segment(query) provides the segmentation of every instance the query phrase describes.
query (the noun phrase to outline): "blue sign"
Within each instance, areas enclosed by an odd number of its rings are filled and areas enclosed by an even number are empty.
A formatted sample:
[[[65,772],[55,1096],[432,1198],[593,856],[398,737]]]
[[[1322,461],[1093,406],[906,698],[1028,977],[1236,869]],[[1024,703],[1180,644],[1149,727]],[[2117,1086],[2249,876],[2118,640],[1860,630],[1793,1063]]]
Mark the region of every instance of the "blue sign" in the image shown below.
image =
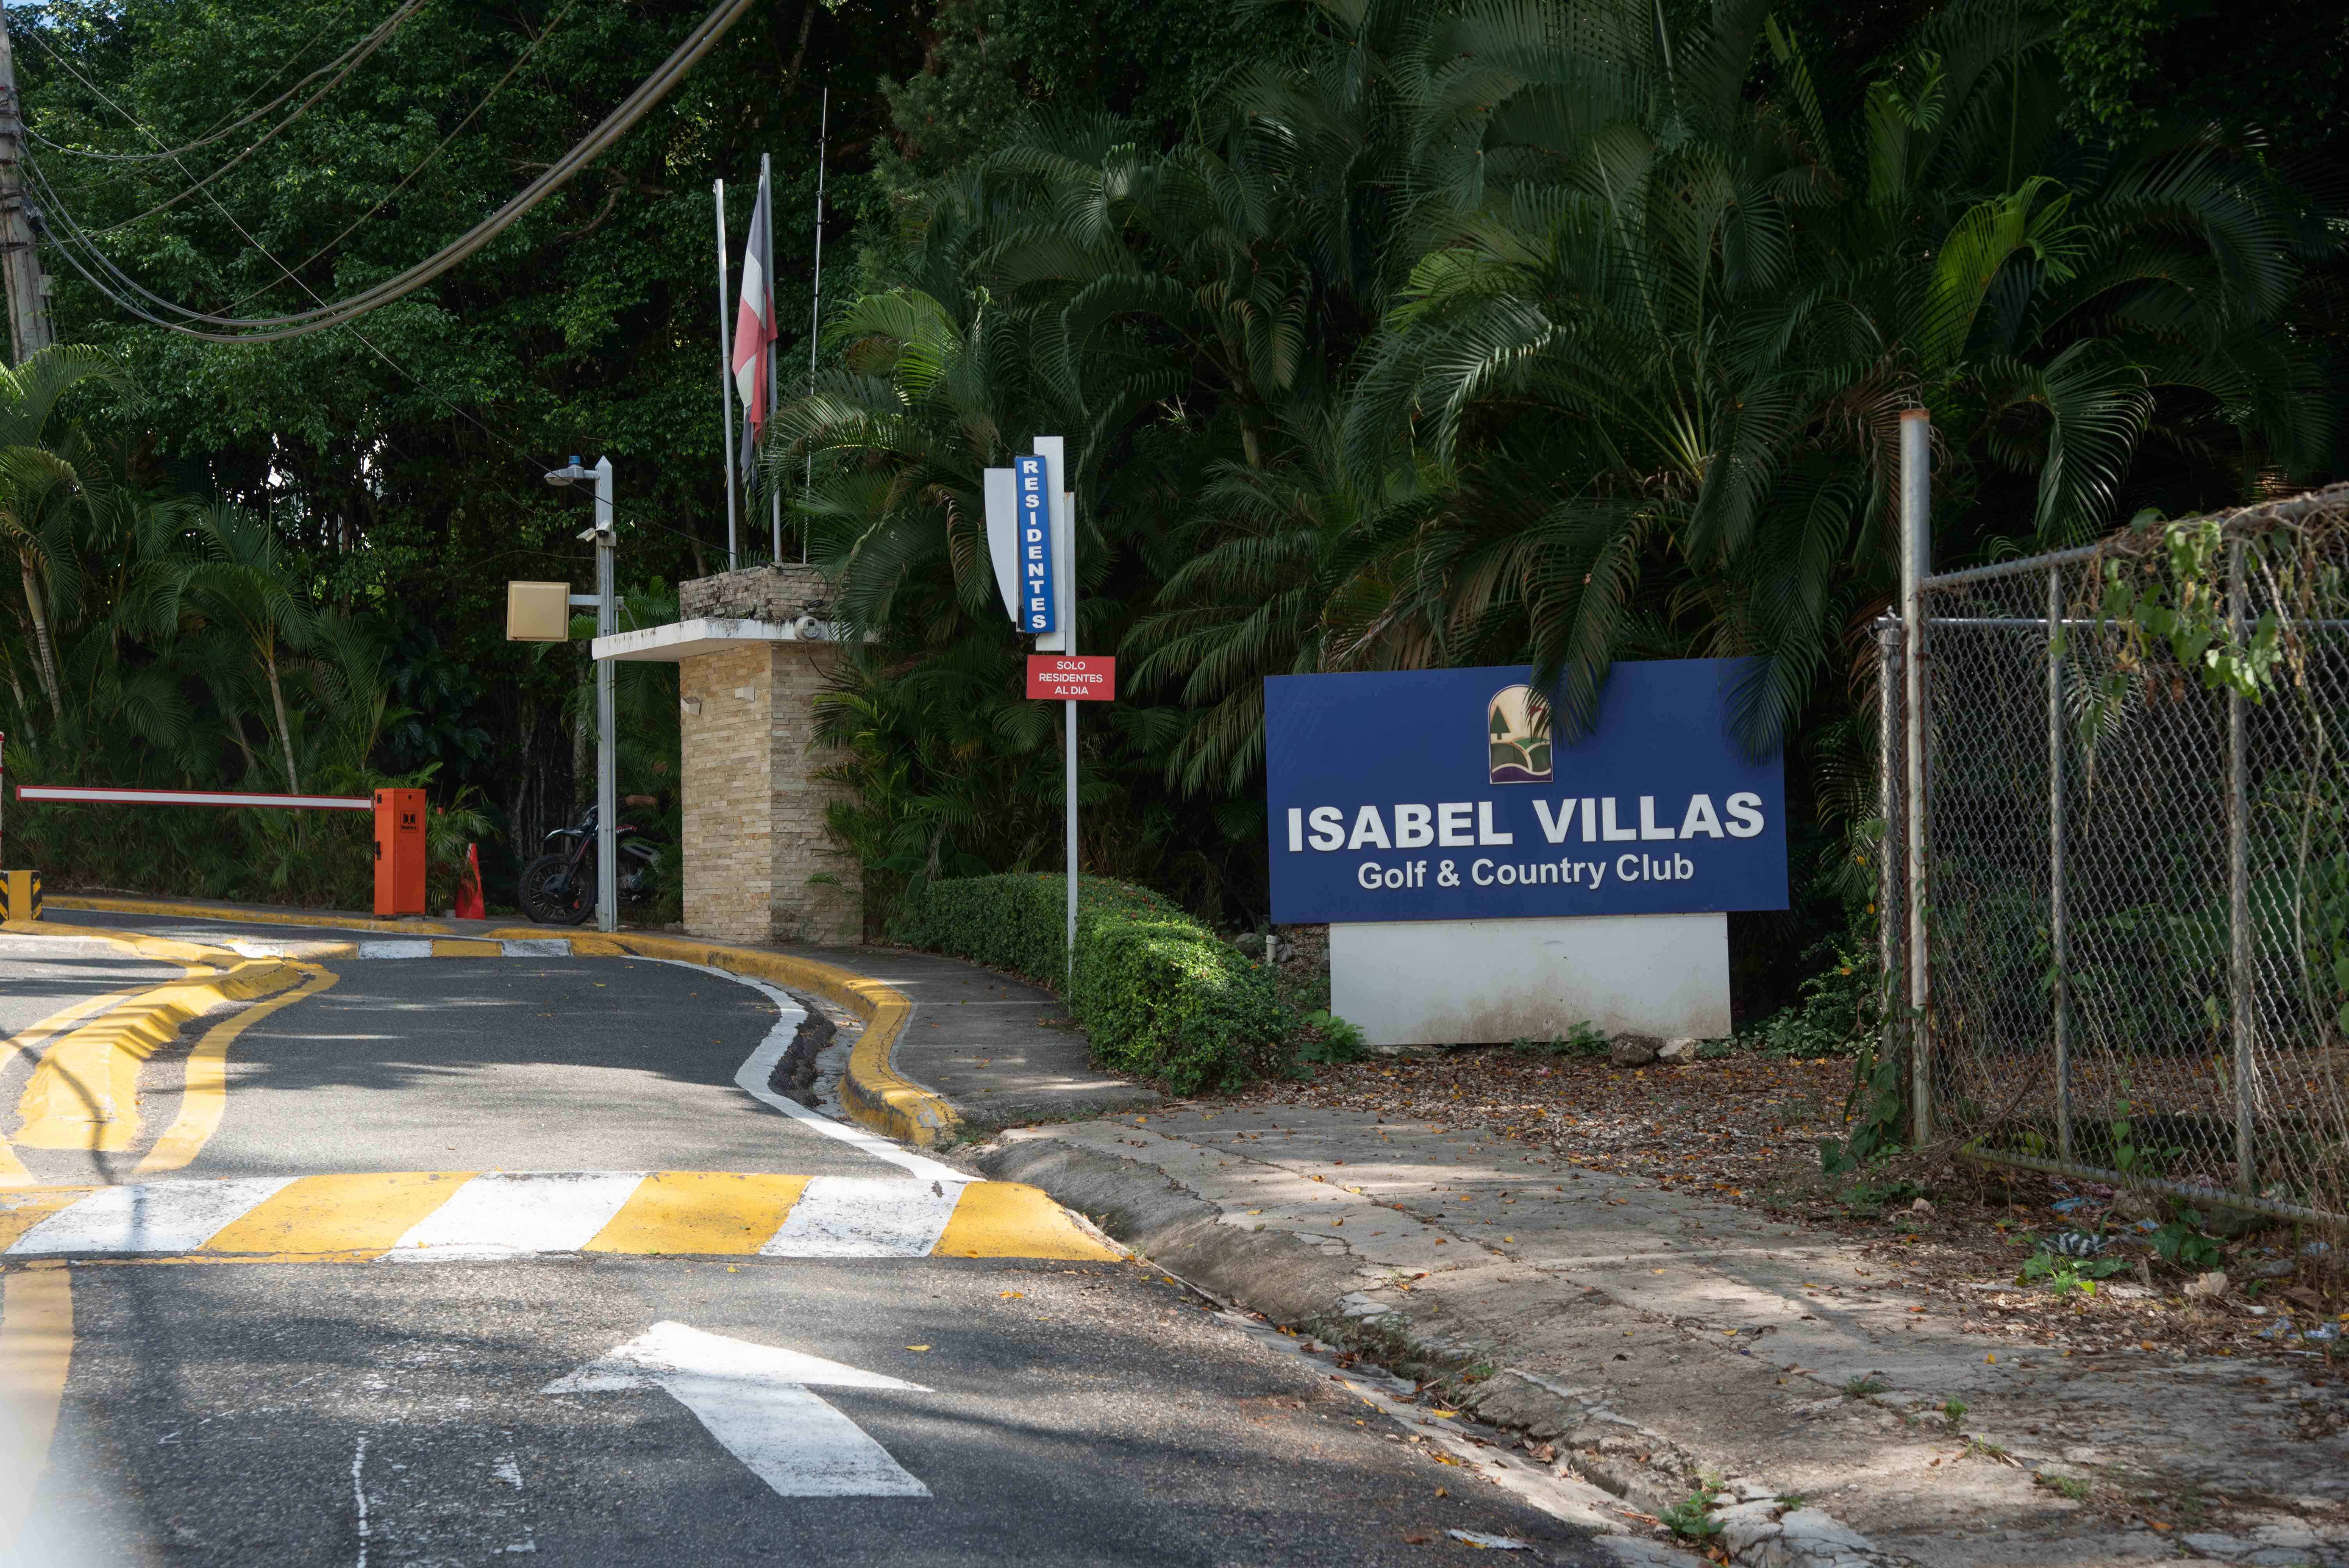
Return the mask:
[[[1018,624],[1024,634],[1051,634],[1058,630],[1050,495],[1049,464],[1043,456],[1023,455],[1013,458],[1020,600]]]
[[[1283,923],[1492,919],[1785,909],[1788,903],[1782,759],[1752,760],[1729,736],[1729,695],[1747,661],[1711,659],[1615,664],[1590,736],[1570,746],[1552,743],[1547,701],[1531,687],[1529,667],[1282,676],[1265,680],[1273,922]]]

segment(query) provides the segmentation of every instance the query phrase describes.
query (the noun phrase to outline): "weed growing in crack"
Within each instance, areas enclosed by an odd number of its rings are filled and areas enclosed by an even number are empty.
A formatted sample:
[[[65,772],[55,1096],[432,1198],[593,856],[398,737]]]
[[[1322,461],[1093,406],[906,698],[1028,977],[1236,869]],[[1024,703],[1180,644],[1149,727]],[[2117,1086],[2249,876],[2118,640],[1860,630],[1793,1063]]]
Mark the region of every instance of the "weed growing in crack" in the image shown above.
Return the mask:
[[[1714,1497],[1718,1495],[1710,1486],[1701,1485],[1699,1490],[1680,1502],[1661,1511],[1659,1517],[1661,1522],[1684,1539],[1703,1540],[1721,1533],[1724,1526],[1707,1511]]]

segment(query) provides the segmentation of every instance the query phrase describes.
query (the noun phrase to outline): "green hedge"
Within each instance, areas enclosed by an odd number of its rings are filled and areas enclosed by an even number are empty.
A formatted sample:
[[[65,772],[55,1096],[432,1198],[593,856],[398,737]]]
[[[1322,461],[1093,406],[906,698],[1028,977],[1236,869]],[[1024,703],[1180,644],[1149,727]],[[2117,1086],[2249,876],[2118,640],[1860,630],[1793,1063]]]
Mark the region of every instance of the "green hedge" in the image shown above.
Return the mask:
[[[905,944],[1020,975],[1060,994],[1090,1041],[1093,1060],[1103,1068],[1159,1080],[1178,1093],[1230,1086],[1271,1069],[1291,1026],[1288,1011],[1276,997],[1272,975],[1164,897],[1131,884],[1091,877],[1081,878],[1074,984],[1068,984],[1065,941],[1065,880],[1052,873],[998,875],[933,882],[907,900],[894,934]]]

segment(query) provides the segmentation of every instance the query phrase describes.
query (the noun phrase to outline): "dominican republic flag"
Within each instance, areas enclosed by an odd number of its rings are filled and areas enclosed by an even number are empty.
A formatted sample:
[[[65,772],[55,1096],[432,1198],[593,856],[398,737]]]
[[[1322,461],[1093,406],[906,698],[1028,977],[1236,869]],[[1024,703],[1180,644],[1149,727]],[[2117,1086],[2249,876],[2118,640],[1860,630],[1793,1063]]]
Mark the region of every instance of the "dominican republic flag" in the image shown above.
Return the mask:
[[[761,178],[745,245],[739,307],[734,328],[731,366],[743,415],[740,456],[742,474],[748,477],[757,439],[771,413],[769,346],[778,338],[773,304],[769,177],[762,160]]]

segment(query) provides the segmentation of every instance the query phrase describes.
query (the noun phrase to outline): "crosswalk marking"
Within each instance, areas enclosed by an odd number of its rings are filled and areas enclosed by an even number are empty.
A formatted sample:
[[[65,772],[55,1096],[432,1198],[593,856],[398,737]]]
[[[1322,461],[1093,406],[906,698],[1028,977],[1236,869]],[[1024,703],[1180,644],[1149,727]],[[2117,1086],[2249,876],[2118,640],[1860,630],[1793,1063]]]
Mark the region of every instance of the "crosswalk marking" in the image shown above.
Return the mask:
[[[336,940],[233,938],[224,942],[225,947],[246,958],[363,959],[367,960],[471,957],[504,958],[572,957],[573,946],[569,938],[537,938],[517,939],[468,938]]]
[[[40,1222],[6,1250],[9,1256],[78,1254],[191,1253],[220,1230],[290,1185],[294,1178],[239,1178],[214,1181],[166,1181],[103,1188]]]
[[[960,1199],[962,1189],[936,1181],[854,1178],[819,1178],[812,1181],[781,1228],[759,1250],[763,1256],[812,1258],[927,1255],[932,1252]]]
[[[1050,1209],[1048,1223],[1040,1223],[1037,1202],[1041,1191],[1019,1182],[982,1181],[966,1185],[952,1215],[931,1251],[942,1257],[1010,1257],[1077,1260],[1098,1259],[1106,1253],[1101,1243],[1056,1208]]]
[[[107,1188],[42,1189],[0,1193],[0,1257],[185,1257],[200,1261],[465,1262],[560,1253],[817,1258],[1015,1257],[1102,1260],[1119,1256],[1035,1188],[1022,1183],[708,1172],[521,1172],[424,1171],[154,1181]]]
[[[493,1173],[478,1176],[398,1238],[384,1255],[387,1260],[471,1261],[580,1250],[609,1223],[645,1178],[645,1172]]]
[[[304,1178],[277,1191],[207,1238],[202,1250],[214,1253],[353,1253],[386,1251],[444,1204],[471,1176],[459,1172],[394,1172],[326,1175]]]
[[[656,1172],[645,1179],[617,1214],[583,1248],[586,1251],[638,1253],[753,1254],[781,1227],[810,1183],[808,1177],[704,1172]]]

